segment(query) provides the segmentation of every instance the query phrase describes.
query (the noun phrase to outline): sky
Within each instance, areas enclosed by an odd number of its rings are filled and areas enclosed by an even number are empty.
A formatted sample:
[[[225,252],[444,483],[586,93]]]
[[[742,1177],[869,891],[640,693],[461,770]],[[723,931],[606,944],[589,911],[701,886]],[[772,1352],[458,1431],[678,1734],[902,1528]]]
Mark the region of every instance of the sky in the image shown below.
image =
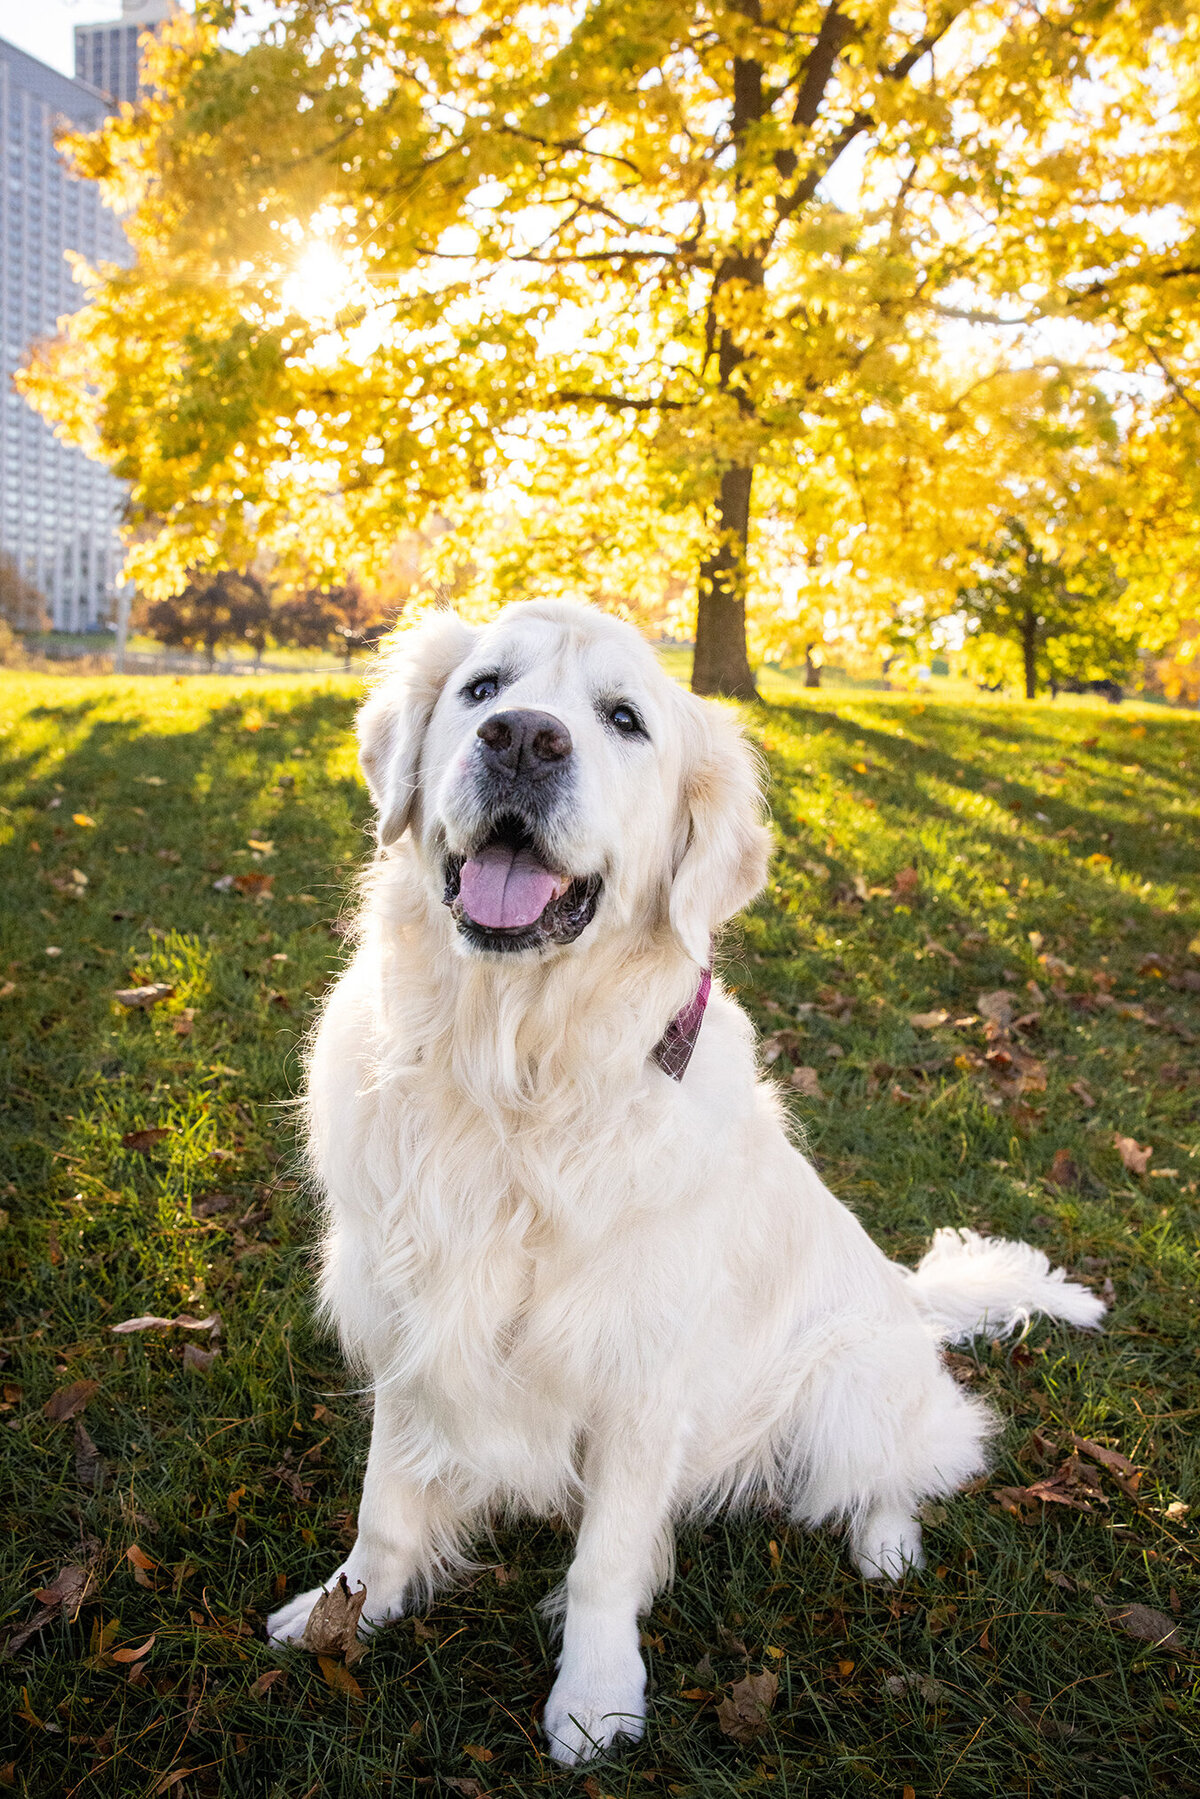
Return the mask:
[[[118,19],[121,11],[120,0],[0,0],[0,36],[43,62],[68,75],[74,75],[73,29],[75,25],[106,19]]]

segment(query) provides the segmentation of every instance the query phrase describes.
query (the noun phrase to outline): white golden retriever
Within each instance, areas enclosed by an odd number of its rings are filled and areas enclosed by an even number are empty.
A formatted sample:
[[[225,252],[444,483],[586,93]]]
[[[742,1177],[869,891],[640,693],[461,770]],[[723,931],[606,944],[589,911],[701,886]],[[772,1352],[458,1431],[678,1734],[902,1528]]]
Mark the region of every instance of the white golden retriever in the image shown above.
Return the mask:
[[[362,761],[379,816],[379,853],[366,880],[356,955],[332,991],[312,1047],[306,1104],[312,1166],[325,1197],[323,1305],[374,1391],[373,1431],[354,1546],[341,1568],[370,1626],[392,1620],[458,1567],[473,1533],[498,1513],[569,1514],[578,1536],[566,1581],[562,1652],[543,1720],[553,1756],[574,1763],[642,1730],[646,1688],[636,1620],[671,1571],[674,1522],[732,1500],[769,1502],[805,1525],[842,1524],[861,1573],[895,1578],[922,1561],[916,1507],[979,1473],[992,1419],[943,1369],[938,1345],[977,1331],[1001,1332],[1034,1310],[1093,1327],[1104,1307],[1031,1247],[943,1229],[915,1274],[888,1261],[793,1145],[774,1088],[758,1079],[751,1023],[709,973],[714,933],[762,889],[769,849],[755,760],[730,712],[679,689],[632,627],[580,605],[524,602],[481,629],[441,613],[400,638],[358,719]],[[323,1589],[312,1590],[271,1616],[272,1640],[297,1642]]]

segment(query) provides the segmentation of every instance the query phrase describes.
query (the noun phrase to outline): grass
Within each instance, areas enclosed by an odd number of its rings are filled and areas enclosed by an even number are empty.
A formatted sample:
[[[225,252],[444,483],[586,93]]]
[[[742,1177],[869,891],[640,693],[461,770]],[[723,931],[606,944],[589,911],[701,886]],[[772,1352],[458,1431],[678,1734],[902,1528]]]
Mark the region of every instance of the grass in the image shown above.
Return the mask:
[[[297,1651],[271,1686],[261,1621],[277,1595],[326,1576],[350,1536],[367,1436],[365,1412],[309,1318],[310,1206],[293,1178],[296,1045],[342,953],[337,921],[366,842],[367,803],[350,752],[351,683],[0,676],[0,975],[4,1311],[1,1635],[38,1615],[33,1595],[70,1562],[90,1570],[87,1595],[0,1662],[6,1688],[0,1788],[46,1796],[526,1795],[887,1795],[899,1799],[1200,1794],[1196,1659],[1200,1649],[1197,1248],[1200,865],[1200,719],[1149,708],[1048,707],[815,693],[756,708],[780,842],[771,889],[727,944],[724,969],[778,1052],[773,1077],[814,1068],[825,1099],[793,1098],[817,1164],[891,1254],[910,1259],[940,1222],[1021,1234],[1116,1295],[1108,1332],[1091,1339],[1036,1325],[1021,1344],[961,1357],[956,1366],[1005,1420],[992,1479],[929,1516],[930,1572],[894,1591],[864,1587],[834,1541],[751,1515],[683,1533],[678,1580],[645,1623],[654,1697],[647,1742],[578,1779],[544,1760],[536,1722],[554,1652],[536,1603],[563,1572],[569,1538],[549,1525],[507,1532],[482,1548],[474,1582],[386,1634],[346,1678]],[[1093,1468],[1091,1511],[993,1494],[1027,1488],[1066,1460],[1071,1432],[1121,1451],[1143,1471],[1131,1497]],[[780,1676],[770,1727],[748,1744],[721,1733],[717,1702],[747,1668]],[[1133,1602],[1177,1618],[1182,1649],[1156,1648],[1115,1628],[1105,1609]],[[213,1310],[222,1332],[111,1332],[122,1319]],[[1029,1022],[989,1038],[977,1002],[1003,988]],[[99,1385],[74,1421],[46,1417],[51,1396],[86,1380]],[[112,992],[152,981],[175,990],[151,1011],[122,1010]],[[227,874],[271,876],[269,899],[213,886]],[[1115,1136],[1153,1149],[1145,1175],[1124,1168]]]

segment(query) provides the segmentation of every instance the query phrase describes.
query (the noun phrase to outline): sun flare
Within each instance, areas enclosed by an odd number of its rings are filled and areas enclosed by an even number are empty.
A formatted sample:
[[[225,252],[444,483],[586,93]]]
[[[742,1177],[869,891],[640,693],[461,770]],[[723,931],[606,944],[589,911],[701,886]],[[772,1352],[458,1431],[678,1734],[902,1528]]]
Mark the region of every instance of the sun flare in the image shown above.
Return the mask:
[[[283,284],[283,298],[288,308],[313,323],[333,324],[340,313],[353,303],[354,274],[340,252],[327,239],[312,239],[300,252],[290,273]]]

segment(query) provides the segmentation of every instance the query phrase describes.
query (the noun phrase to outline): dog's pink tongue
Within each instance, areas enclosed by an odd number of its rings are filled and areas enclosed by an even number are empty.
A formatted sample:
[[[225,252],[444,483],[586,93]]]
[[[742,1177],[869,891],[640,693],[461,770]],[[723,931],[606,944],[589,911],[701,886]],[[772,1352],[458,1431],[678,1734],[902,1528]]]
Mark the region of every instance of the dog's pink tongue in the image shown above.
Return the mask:
[[[460,897],[463,908],[474,922],[487,928],[522,928],[533,924],[561,889],[562,883],[527,851],[515,852],[504,844],[492,844],[464,863],[461,873]]]

